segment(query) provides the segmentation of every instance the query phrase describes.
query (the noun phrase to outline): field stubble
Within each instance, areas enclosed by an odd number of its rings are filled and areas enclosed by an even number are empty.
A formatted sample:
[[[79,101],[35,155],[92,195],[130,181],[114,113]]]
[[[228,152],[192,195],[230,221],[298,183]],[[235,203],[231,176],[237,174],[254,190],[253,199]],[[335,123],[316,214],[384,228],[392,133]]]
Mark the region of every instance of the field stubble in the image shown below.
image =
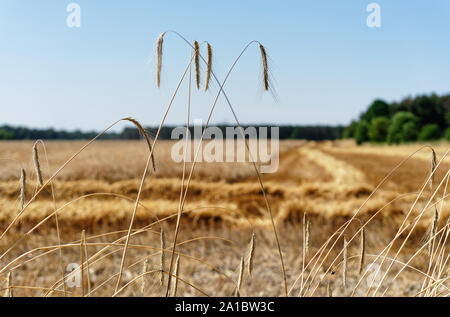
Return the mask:
[[[314,255],[333,233],[350,219],[384,177],[400,162],[420,146],[379,147],[375,146],[356,147],[348,141],[325,142],[283,141],[280,145],[280,166],[276,173],[262,175],[280,237],[281,247],[286,258],[288,284],[293,286],[290,295],[298,295],[303,282],[310,287],[302,290],[302,295],[327,295],[327,288],[331,289],[334,296],[350,295],[360,279],[354,295],[365,296],[371,284],[359,275],[358,266],[360,248],[358,237],[349,244],[346,283],[344,288],[342,278],[343,260],[333,263],[334,257],[342,257],[343,240],[339,238],[327,259],[310,268],[306,263],[314,263]],[[246,256],[251,235],[255,231],[256,241],[252,275],[246,274],[239,295],[244,296],[283,296],[282,279],[261,189],[249,163],[200,163],[196,168],[188,193],[177,250],[180,256],[178,295],[234,295],[241,256]],[[0,245],[2,253],[28,230],[58,209],[62,248],[61,253],[64,265],[80,262],[80,233],[86,229],[86,251],[91,256],[108,244],[111,254],[89,263],[92,296],[113,296],[124,241],[111,244],[126,234],[148,151],[142,141],[100,141],[83,152],[61,172],[53,183],[55,202],[49,185],[30,206]],[[131,238],[122,284],[125,288],[119,295],[150,296],[164,295],[165,287],[160,285],[158,274],[161,269],[160,234],[161,226],[165,227],[168,259],[180,193],[182,164],[170,160],[171,141],[159,142],[155,155],[157,170],[150,173],[144,185],[134,224],[134,229],[147,228]],[[387,181],[363,207],[357,218],[345,231],[345,237],[352,237],[364,222],[376,214],[365,230],[367,267],[378,253],[392,240],[430,173],[430,149],[423,149],[392,174]],[[0,260],[0,267],[16,268],[13,273],[14,294],[33,296],[41,294],[60,279],[54,216],[53,216]],[[0,142],[0,222],[4,229],[19,212],[19,186],[20,168],[24,168],[27,175],[26,199],[30,198],[37,188],[31,154],[32,142]],[[386,295],[411,296],[420,292],[430,260],[424,247],[394,283],[381,287]],[[389,278],[395,275],[406,261],[427,241],[434,215],[434,204],[426,209],[395,264],[389,272]],[[46,170],[47,158],[44,152],[39,152],[45,180],[82,145],[83,141],[65,142],[46,142],[50,171]],[[303,245],[302,220],[305,212],[311,224],[308,252],[305,256],[305,273],[298,281],[302,268]],[[443,228],[450,213],[449,207],[440,198],[446,194],[442,186],[433,202],[440,210],[437,228]],[[409,222],[425,208],[431,193],[427,185],[412,212]],[[450,160],[445,157],[436,171],[434,189],[449,171]],[[446,144],[434,147],[439,160],[447,149]],[[149,257],[148,274],[141,276],[145,257]],[[76,287],[67,290],[72,295],[82,296],[82,290]],[[0,274],[0,288],[6,284],[6,274]],[[59,284],[53,295],[62,295],[63,289]],[[445,239],[442,251],[448,255],[448,244]],[[448,291],[446,280],[440,285],[443,292]],[[441,266],[448,271],[447,260]],[[393,252],[400,246],[394,243]]]

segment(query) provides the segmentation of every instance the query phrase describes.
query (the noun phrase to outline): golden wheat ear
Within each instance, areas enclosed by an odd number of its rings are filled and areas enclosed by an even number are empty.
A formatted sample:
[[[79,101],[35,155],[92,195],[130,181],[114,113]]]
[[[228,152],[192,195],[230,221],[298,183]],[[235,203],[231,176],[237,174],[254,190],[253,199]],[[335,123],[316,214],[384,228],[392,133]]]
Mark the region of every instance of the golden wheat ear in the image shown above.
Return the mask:
[[[194,41],[194,54],[195,68],[195,72],[196,84],[198,90],[200,87],[200,72],[199,49],[199,43],[196,41]]]
[[[12,284],[12,271],[8,272],[7,279],[6,289],[4,295],[4,297],[14,297],[13,289]]]
[[[35,169],[36,176],[39,187],[42,187],[43,185],[43,181],[41,169],[39,160],[39,156],[37,147],[37,143],[35,143],[33,147],[33,161]]]
[[[428,246],[430,256],[432,256],[434,245],[435,235],[436,235],[439,217],[439,215],[438,211],[436,207],[434,207],[434,213],[433,220],[431,225],[430,236],[430,242]]]
[[[268,67],[266,50],[262,44],[259,45],[261,54],[263,70],[263,78],[264,90],[267,91],[269,90],[269,84]]]
[[[235,292],[235,297],[240,297],[240,292],[242,285],[244,274],[244,268],[245,266],[244,259],[245,258],[241,257],[239,271],[237,286]]]
[[[431,150],[432,150],[431,165],[431,172],[430,187],[431,191],[433,187],[433,184],[435,176],[435,171],[437,164],[436,152],[435,151],[432,147]]]
[[[24,169],[22,167],[21,171],[20,184],[20,210],[23,210],[26,197],[26,173]]]
[[[212,49],[210,44],[208,42],[207,44],[207,68],[205,82],[205,89],[203,90],[207,91],[209,87],[210,78],[212,69]]]
[[[248,259],[248,275],[251,276],[252,274],[254,262],[255,243],[256,237],[254,232],[253,231],[252,235],[249,248]]]
[[[143,275],[141,279],[141,292],[142,296],[145,296],[146,278],[147,277],[143,274],[147,273],[148,269],[148,259],[145,259],[143,266],[142,273]]]
[[[311,223],[309,219],[307,219],[306,226],[305,249],[305,253],[307,256],[309,251],[310,245],[310,241],[311,227]]]
[[[126,117],[128,118],[123,118],[122,120],[128,121],[134,124],[137,128],[141,134],[145,139],[147,143],[150,153],[152,153],[151,159],[152,161],[152,167],[154,172],[156,171],[156,167],[155,163],[154,154],[152,150],[151,141],[149,136],[147,132],[141,124],[136,120],[130,117]]]
[[[362,227],[360,237],[360,258],[359,269],[359,273],[360,275],[362,271],[364,266],[365,252],[365,229],[366,228]]]
[[[85,293],[86,289],[85,288],[86,284],[85,277],[85,268],[84,264],[85,260],[85,252],[84,248],[85,240],[85,230],[83,229],[81,233],[80,246],[80,269],[81,281],[81,285],[82,297],[85,297]]]
[[[179,274],[179,270],[180,256],[178,255],[176,260],[174,272],[175,279],[174,280],[173,293],[173,297],[176,297],[177,295],[178,284]]]
[[[163,40],[165,33],[164,31],[163,33],[161,33],[157,39],[156,52],[157,59],[156,74],[157,87],[159,88],[160,86],[161,72],[162,64],[163,44]]]

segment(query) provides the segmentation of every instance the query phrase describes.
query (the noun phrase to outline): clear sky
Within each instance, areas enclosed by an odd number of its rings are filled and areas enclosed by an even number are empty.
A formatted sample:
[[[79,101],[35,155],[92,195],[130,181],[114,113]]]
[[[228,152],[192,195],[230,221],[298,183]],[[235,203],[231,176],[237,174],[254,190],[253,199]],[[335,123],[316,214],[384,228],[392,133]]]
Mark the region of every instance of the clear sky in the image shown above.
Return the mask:
[[[44,1],[0,0],[0,124],[24,125],[31,127],[51,127],[68,129],[97,130],[124,116],[133,116],[146,125],[158,124],[189,58],[190,49],[172,34],[165,38],[161,90],[155,88],[155,40],[162,31],[171,29],[182,33],[187,39],[211,42],[214,54],[214,69],[219,78],[223,78],[229,67],[246,43],[256,39],[264,44],[269,55],[278,99],[274,100],[270,94],[263,93],[261,81],[261,64],[257,46],[253,46],[240,61],[225,88],[242,123],[267,122],[282,124],[347,124],[376,98],[392,101],[411,95],[434,92],[441,94],[450,93],[450,0],[378,0],[381,10],[381,28],[369,28],[366,23],[368,1],[361,0],[225,1],[162,1],[48,0]],[[212,91],[206,93],[194,91],[192,97],[192,118],[205,118],[217,91],[215,84]],[[171,124],[182,124],[186,120],[187,81],[166,121]],[[81,28],[68,28],[66,6],[72,2],[79,3],[81,10]],[[233,123],[233,118],[222,98],[213,117],[214,122]]]

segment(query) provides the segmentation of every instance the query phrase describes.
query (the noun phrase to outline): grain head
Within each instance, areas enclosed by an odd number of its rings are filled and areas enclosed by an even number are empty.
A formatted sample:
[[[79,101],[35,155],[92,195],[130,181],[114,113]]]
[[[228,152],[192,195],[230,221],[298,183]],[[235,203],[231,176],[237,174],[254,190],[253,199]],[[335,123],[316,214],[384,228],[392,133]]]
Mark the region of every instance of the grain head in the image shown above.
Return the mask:
[[[165,33],[164,31],[163,33],[161,33],[157,39],[156,51],[157,59],[156,75],[157,85],[158,89],[160,86],[161,70],[162,66],[162,62],[163,46],[163,40]]]
[[[26,173],[24,169],[22,167],[21,171],[20,184],[20,210],[23,210],[26,197]]]
[[[35,169],[36,176],[39,187],[42,187],[43,185],[43,181],[41,169],[39,160],[39,156],[37,147],[37,143],[35,143],[33,147],[33,161]]]
[[[210,77],[211,77],[212,65],[212,49],[210,44],[208,42],[207,45],[207,67],[205,81],[205,89],[203,90],[207,91],[209,87]]]
[[[199,47],[199,43],[196,41],[194,41],[194,53],[195,71],[196,85],[198,90],[200,87],[200,61],[199,57],[200,51],[199,53],[200,48]]]
[[[268,91],[269,89],[269,82],[268,67],[266,50],[262,44],[259,45],[262,60],[263,72],[263,78],[264,90]]]

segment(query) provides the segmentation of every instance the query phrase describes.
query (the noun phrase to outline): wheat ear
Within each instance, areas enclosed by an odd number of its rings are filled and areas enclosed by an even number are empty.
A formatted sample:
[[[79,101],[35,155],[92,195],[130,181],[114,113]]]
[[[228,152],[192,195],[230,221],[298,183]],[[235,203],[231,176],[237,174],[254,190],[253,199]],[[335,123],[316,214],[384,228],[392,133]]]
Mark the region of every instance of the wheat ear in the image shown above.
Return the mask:
[[[361,274],[364,265],[365,255],[365,227],[363,227],[361,228],[360,239],[360,257],[359,270],[359,274]]]
[[[255,243],[256,238],[254,232],[252,232],[252,235],[249,248],[248,259],[248,273],[250,277],[252,274],[254,261]]]
[[[159,89],[160,85],[161,73],[162,64],[163,44],[163,40],[165,33],[164,31],[163,33],[161,33],[157,39],[156,51],[157,59],[156,76],[157,86]]]
[[[144,262],[142,271],[143,277],[142,275],[141,286],[141,291],[143,297],[145,295],[146,279],[145,273],[147,273],[148,269],[148,260],[147,258]]]
[[[129,117],[122,119],[131,122],[135,125],[141,134],[145,139],[147,143],[149,150],[152,155],[151,158],[153,171],[156,171],[155,161],[150,138],[147,132],[144,128],[137,120],[130,117]]]
[[[261,54],[263,70],[263,76],[264,90],[269,90],[269,84],[268,67],[266,50],[262,44],[259,45]]]
[[[81,234],[80,247],[80,269],[81,281],[81,285],[82,297],[85,297],[85,281],[84,272],[85,252],[84,248],[85,240],[85,230],[83,229]]]
[[[20,210],[23,210],[26,197],[26,173],[24,169],[22,167],[21,171],[20,184]]]
[[[238,280],[235,295],[235,297],[240,297],[240,290],[242,285],[244,273],[244,259],[242,256],[241,258],[239,270]]]
[[[212,65],[212,49],[210,44],[208,42],[207,45],[207,68],[205,82],[205,89],[203,90],[207,91],[209,87],[210,77],[211,77]]]
[[[306,228],[305,245],[305,255],[307,255],[309,251],[310,241],[310,237],[311,223],[309,219],[307,219],[306,224]]]
[[[160,285],[162,286],[164,283],[164,277],[165,259],[165,249],[166,247],[165,234],[163,226],[161,226],[160,237],[161,252],[160,263]]]
[[[33,161],[35,169],[37,181],[40,188],[43,184],[43,181],[41,169],[39,160],[39,156],[37,147],[37,143],[35,143],[33,147]]]
[[[10,270],[7,275],[7,280],[6,289],[4,295],[4,297],[14,297],[14,294],[12,286],[12,273]]]
[[[196,85],[198,90],[200,87],[200,68],[199,53],[200,55],[199,48],[199,43],[196,41],[194,41],[194,53],[195,71]]]
[[[437,209],[435,206],[434,210],[434,214],[433,221],[431,226],[430,235],[430,240],[431,240],[428,246],[429,248],[429,253],[431,257],[433,251],[434,245],[434,237],[436,234],[439,216],[439,214]]]
[[[431,150],[432,150],[431,167],[431,174],[430,185],[430,189],[432,190],[434,179],[435,174],[434,170],[436,169],[437,164],[437,160],[435,151],[432,147]]]
[[[173,292],[172,296],[175,297],[177,296],[178,281],[179,275],[179,271],[180,257],[178,254],[176,261],[174,270],[175,280],[174,278]]]

